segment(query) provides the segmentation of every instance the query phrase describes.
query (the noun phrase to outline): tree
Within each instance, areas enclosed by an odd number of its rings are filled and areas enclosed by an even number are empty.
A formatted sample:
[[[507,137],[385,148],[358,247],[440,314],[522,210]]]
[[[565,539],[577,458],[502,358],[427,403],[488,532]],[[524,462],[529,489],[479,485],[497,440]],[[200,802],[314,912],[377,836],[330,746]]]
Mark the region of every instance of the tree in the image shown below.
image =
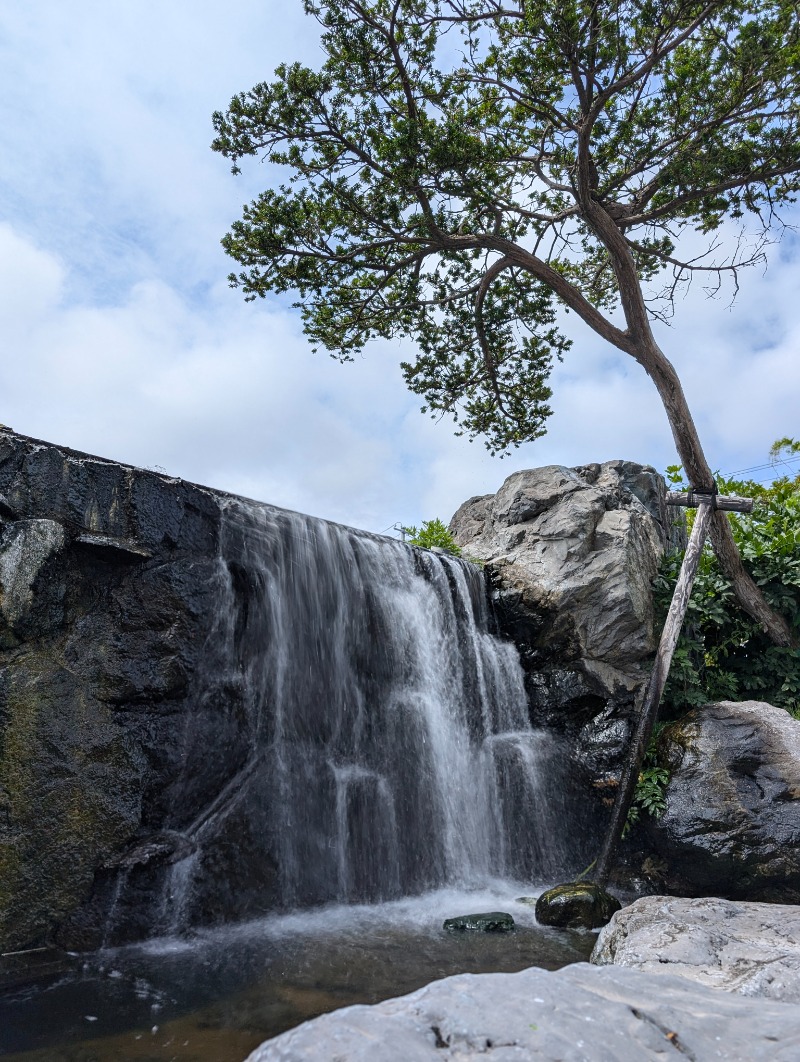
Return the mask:
[[[444,523],[439,518],[423,521],[420,528],[413,527],[408,529],[409,535],[408,543],[412,545],[427,548],[437,548],[456,556],[461,556],[461,549]]]
[[[214,149],[231,159],[236,173],[244,156],[258,155],[289,168],[288,183],[260,194],[222,242],[243,269],[229,279],[249,298],[296,290],[308,337],[344,362],[374,337],[412,336],[418,357],[402,366],[407,385],[426,401],[422,411],[452,415],[462,433],[485,435],[493,453],[541,436],[549,412],[548,372],[570,347],[556,312],[563,307],[644,368],[658,389],[686,474],[694,488],[712,490],[715,484],[677,374],[653,335],[653,321],[670,317],[677,292],[699,274],[715,288],[760,261],[800,183],[800,37],[796,0],[507,0],[369,0],[305,0],[306,10],[320,22],[326,58],[318,72],[296,64],[279,66],[275,78],[233,98],[226,114],[216,113]],[[789,626],[768,604],[743,567],[725,514],[714,512],[712,542],[737,598],[777,644],[790,644]]]

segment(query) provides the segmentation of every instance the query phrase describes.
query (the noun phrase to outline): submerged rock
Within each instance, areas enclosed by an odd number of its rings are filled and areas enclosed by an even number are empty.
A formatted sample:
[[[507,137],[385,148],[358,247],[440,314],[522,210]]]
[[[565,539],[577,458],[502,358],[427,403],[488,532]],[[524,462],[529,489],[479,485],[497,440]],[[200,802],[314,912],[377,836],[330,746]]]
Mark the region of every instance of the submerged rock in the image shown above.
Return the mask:
[[[352,1006],[318,1017],[265,1043],[249,1056],[248,1062],[440,1062],[470,1059],[535,1059],[539,1062],[642,1062],[679,1058],[738,1062],[794,1062],[800,1054],[800,1008],[764,999],[749,999],[696,984],[680,977],[578,963],[553,972],[532,968],[513,974],[458,975],[439,980],[413,993],[372,1006]]]
[[[514,929],[515,925],[513,917],[509,913],[499,912],[490,912],[452,917],[445,920],[442,929],[453,932],[466,931],[491,932],[506,932]]]
[[[600,931],[591,959],[594,964],[623,966],[651,972],[678,974],[709,987],[720,988],[747,996],[758,996],[790,1003],[800,1003],[800,907],[774,904],[737,902],[714,898],[693,899],[654,896],[641,898],[615,914],[610,923]]]
[[[621,907],[620,902],[599,885],[589,882],[574,882],[559,885],[543,893],[537,900],[535,910],[537,921],[542,924],[562,928],[583,928],[590,929],[605,925]]]
[[[663,883],[670,892],[789,903],[800,902],[800,722],[782,710],[760,701],[710,703],[667,727],[659,740],[659,762],[672,770],[666,793],[666,810],[660,818],[647,820],[647,840],[661,861]]]
[[[20,987],[48,981],[53,978],[59,978],[71,973],[79,979],[79,961],[76,956],[56,948],[42,947],[27,951],[23,951],[0,955],[0,992],[19,989]]]

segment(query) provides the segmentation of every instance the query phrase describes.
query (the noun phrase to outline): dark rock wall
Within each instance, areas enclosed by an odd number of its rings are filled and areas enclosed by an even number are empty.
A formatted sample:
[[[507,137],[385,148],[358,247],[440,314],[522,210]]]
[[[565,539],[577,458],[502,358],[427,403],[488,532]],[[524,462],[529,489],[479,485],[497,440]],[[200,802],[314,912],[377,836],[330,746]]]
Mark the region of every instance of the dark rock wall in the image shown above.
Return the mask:
[[[240,692],[223,684],[197,684],[198,658],[203,657],[203,674],[214,673],[214,604],[219,594],[219,506],[212,492],[156,474],[89,457],[8,433],[0,433],[0,934],[0,946],[7,950],[46,940],[88,894],[98,868],[157,823],[162,826],[174,809],[174,791],[186,758],[186,718],[197,723],[192,733],[203,734],[203,721],[235,718]],[[215,739],[216,770],[234,768],[237,750]],[[141,869],[172,857],[168,839],[158,849],[141,855]],[[196,779],[198,807],[214,788],[213,771]]]

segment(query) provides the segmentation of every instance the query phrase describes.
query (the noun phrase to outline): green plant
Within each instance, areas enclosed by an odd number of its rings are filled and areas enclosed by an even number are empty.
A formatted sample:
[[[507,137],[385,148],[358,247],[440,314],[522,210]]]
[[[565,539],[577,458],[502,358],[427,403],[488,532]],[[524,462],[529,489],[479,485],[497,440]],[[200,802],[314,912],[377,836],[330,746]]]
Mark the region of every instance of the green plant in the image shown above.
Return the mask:
[[[739,607],[710,547],[702,556],[683,631],[673,661],[661,711],[672,718],[706,702],[725,699],[762,699],[800,717],[800,653],[796,647],[777,647],[755,622]],[[729,514],[729,519],[743,562],[769,603],[788,619],[796,640],[800,637],[800,477],[781,477],[768,486],[751,481],[716,477],[719,491],[755,498],[753,514]],[[665,616],[683,556],[675,553],[665,558],[655,585],[657,605]],[[776,441],[771,452],[787,449],[794,453],[798,444],[789,438]],[[671,484],[680,488],[680,469],[674,466],[666,471]]]
[[[774,466],[790,455],[796,454],[800,454],[800,441],[794,439],[789,437],[783,437],[774,442],[770,449],[770,461]]]
[[[795,648],[777,647],[739,606],[709,544],[702,555],[685,622],[673,659],[661,707],[662,715],[673,719],[702,704],[725,699],[760,699],[785,709],[800,720],[800,652]],[[737,480],[716,476],[718,492],[755,498],[752,514],[729,514],[732,531],[744,563],[769,602],[788,618],[796,639],[800,636],[800,477],[781,477],[768,486],[749,480]],[[640,773],[622,836],[627,835],[645,812],[657,817],[665,810],[665,792],[670,772],[656,762],[656,737],[664,723],[657,725]],[[679,552],[665,556],[655,583],[656,604],[665,618],[684,555]],[[669,486],[685,490],[681,466],[672,465],[665,472]],[[800,444],[786,437],[774,443],[770,453],[800,452]],[[692,525],[694,510],[687,511],[687,522]]]
[[[656,818],[660,817],[666,809],[666,789],[672,773],[657,763],[657,738],[663,727],[664,723],[656,725],[638,778],[633,797],[628,813],[622,836],[627,836],[645,812]]]
[[[435,548],[441,549],[455,556],[461,556],[461,550],[444,523],[440,519],[436,518],[432,520],[424,521],[419,529],[412,527],[407,529],[410,536],[408,540],[411,545],[430,549]]]

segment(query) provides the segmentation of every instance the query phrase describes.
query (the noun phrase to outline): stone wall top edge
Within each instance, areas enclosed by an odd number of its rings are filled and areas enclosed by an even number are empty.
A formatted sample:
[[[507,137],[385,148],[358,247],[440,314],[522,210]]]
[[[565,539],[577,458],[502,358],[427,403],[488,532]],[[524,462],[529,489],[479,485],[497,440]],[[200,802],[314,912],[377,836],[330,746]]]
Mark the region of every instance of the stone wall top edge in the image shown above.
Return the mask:
[[[224,510],[230,502],[243,503],[248,507],[303,517],[368,538],[396,542],[392,537],[330,519],[309,514],[284,506],[198,483],[169,473],[82,451],[66,446],[27,436],[7,428],[0,426],[0,440],[7,438],[30,453],[46,450],[55,452],[66,460],[118,468],[137,477],[156,479],[167,487],[176,488],[182,487],[199,492],[216,500]]]

